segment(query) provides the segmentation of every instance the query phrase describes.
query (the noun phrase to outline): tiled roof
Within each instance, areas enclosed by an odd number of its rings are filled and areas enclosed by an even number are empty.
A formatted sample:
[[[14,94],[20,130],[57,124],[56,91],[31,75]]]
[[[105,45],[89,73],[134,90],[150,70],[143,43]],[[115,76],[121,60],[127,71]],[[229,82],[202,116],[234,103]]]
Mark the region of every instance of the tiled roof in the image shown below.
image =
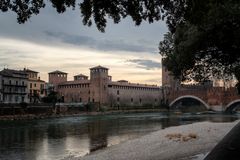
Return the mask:
[[[124,83],[128,83],[128,81],[126,80],[119,80],[116,82]]]
[[[124,86],[139,87],[141,87],[146,88],[144,87],[151,88],[160,88],[160,86],[154,85],[143,84],[135,83],[131,83],[127,82],[129,83],[114,82],[110,82],[109,84],[111,85]]]
[[[98,65],[100,66],[93,67],[89,69],[107,69],[107,70],[109,69],[105,67]]]
[[[90,80],[83,80],[79,81],[69,81],[63,82],[57,85],[66,85],[79,84],[89,84],[90,82]]]
[[[62,72],[62,71],[57,70],[55,71],[47,73],[50,74],[68,74],[66,72]]]
[[[15,77],[16,74],[20,75],[24,75],[27,76],[27,73],[21,70],[17,70],[7,69],[2,69],[4,70],[0,71],[0,75],[5,76],[9,76],[13,77],[11,76]]]
[[[81,74],[77,74],[79,75],[75,75],[74,77],[88,77],[88,76]]]
[[[28,69],[24,68],[24,71],[28,72],[39,73],[39,72]]]

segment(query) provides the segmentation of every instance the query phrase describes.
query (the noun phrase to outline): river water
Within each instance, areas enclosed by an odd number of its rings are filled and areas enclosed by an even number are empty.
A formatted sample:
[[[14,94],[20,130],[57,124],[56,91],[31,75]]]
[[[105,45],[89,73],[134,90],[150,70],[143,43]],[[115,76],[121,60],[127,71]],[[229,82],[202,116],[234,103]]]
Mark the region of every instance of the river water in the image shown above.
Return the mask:
[[[123,114],[119,114],[87,116],[72,117],[38,120],[14,121],[4,121],[0,122],[0,160],[60,160],[69,157],[79,157],[102,148],[117,144],[125,141],[145,135],[151,132],[163,129],[172,126],[182,125],[201,121],[222,122],[229,122],[234,121],[240,118],[240,114],[229,115],[219,114],[188,114],[160,113],[128,113]]]

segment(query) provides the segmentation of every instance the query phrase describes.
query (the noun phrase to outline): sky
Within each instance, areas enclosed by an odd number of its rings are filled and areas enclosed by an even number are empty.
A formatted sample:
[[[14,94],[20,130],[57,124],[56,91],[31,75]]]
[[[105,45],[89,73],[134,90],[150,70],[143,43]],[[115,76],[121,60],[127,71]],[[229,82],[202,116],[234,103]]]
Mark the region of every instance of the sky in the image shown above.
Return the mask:
[[[105,33],[99,32],[94,24],[90,27],[83,25],[79,9],[72,10],[68,9],[64,14],[59,14],[51,7],[47,6],[40,10],[40,14],[32,17],[29,21],[24,24],[18,24],[15,13],[11,12],[1,13],[0,16],[0,69],[6,68],[15,69],[19,69],[28,68],[39,72],[42,80],[48,81],[48,72],[56,70],[60,70],[68,73],[68,80],[72,80],[74,75],[82,73],[89,76],[89,68],[99,65],[109,68],[109,73],[113,78],[114,81],[119,80],[127,80],[131,82],[161,85],[161,57],[158,52],[158,47],[159,41],[163,39],[163,35],[168,31],[165,23],[161,21],[150,24],[143,22],[140,26],[136,26],[129,18],[124,19],[118,24],[113,24],[111,20],[108,21]]]

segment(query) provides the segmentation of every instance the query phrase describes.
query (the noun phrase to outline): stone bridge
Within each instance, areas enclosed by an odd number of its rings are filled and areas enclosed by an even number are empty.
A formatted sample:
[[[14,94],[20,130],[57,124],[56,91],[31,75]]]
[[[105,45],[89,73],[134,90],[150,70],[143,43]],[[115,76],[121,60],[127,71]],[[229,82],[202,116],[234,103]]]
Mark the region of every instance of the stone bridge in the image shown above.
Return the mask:
[[[231,112],[235,110],[240,102],[240,95],[238,95],[237,90],[236,88],[229,88],[227,89],[223,87],[210,87],[202,86],[186,85],[176,89],[164,88],[164,92],[165,98],[171,109],[176,104],[182,100],[187,98],[194,99],[198,101],[202,104],[209,110],[218,111],[222,111]]]

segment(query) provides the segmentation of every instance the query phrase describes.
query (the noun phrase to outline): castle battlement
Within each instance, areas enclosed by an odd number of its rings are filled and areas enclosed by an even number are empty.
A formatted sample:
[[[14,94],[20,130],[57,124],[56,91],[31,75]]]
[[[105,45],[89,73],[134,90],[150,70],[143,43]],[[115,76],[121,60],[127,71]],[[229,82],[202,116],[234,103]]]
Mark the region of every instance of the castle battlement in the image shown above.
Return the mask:
[[[49,79],[56,85],[56,89],[64,99],[65,102],[74,102],[91,103],[95,103],[101,105],[114,106],[131,105],[135,105],[140,106],[145,104],[149,104],[156,105],[160,103],[161,97],[161,90],[160,86],[136,83],[131,83],[126,80],[112,81],[112,77],[108,75],[109,69],[105,67],[101,66],[98,66],[90,68],[90,79],[88,79],[88,76],[81,74],[74,76],[74,81],[67,81],[67,73],[59,71],[50,72],[49,75]]]

